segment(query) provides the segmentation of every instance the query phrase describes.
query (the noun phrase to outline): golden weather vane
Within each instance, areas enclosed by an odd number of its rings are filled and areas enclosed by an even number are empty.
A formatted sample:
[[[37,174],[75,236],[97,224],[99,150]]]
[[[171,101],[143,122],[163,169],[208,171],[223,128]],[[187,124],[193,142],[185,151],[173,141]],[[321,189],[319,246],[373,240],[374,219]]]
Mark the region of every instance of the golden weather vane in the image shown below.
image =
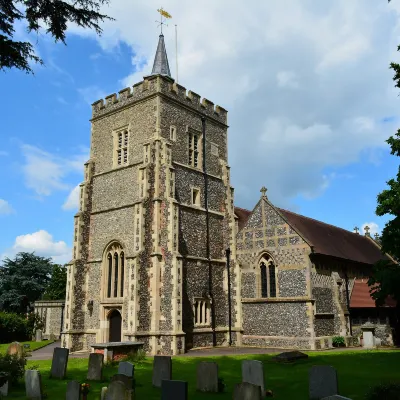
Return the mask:
[[[168,26],[163,20],[163,16],[165,19],[169,19],[173,17],[166,11],[162,8],[162,7],[157,10],[160,14],[160,21],[155,21],[160,25],[157,25],[161,27],[161,35],[162,33],[162,26],[164,25]]]

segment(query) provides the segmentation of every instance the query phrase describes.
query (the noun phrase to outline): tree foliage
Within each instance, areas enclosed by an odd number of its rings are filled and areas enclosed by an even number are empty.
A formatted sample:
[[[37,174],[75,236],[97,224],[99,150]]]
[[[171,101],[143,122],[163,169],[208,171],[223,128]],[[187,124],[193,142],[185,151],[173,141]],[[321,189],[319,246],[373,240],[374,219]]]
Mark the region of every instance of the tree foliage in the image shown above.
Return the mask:
[[[67,268],[64,266],[55,264],[52,268],[51,275],[51,279],[49,283],[43,296],[43,300],[64,300],[66,295]]]
[[[46,33],[52,35],[56,42],[60,41],[66,44],[66,32],[68,23],[74,23],[80,27],[94,29],[98,35],[102,33],[99,23],[107,19],[111,20],[113,19],[99,12],[102,5],[109,3],[109,0],[71,0],[67,1],[57,0],[0,0],[0,70],[15,68],[22,70],[28,73],[33,73],[28,61],[44,64],[39,57],[35,55],[33,47],[29,41],[18,41],[14,40],[15,30],[16,23],[23,21],[27,26],[28,33],[39,33],[43,27]]]
[[[0,309],[10,312],[23,313],[27,311],[27,307],[33,302],[39,299],[45,291],[49,282],[50,282],[53,265],[50,258],[37,256],[33,253],[21,252],[16,255],[14,259],[5,258],[3,265],[0,269]]]

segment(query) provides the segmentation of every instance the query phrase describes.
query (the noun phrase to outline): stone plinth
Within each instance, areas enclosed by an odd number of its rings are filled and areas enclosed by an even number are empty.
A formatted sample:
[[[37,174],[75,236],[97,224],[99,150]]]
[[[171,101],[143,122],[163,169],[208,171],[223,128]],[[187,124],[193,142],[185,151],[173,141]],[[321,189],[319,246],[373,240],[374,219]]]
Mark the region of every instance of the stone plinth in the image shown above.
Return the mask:
[[[91,345],[92,349],[92,353],[98,353],[104,355],[104,362],[107,363],[121,356],[125,356],[131,353],[135,353],[136,352],[143,347],[144,343],[140,342],[108,342],[106,343],[100,343]]]

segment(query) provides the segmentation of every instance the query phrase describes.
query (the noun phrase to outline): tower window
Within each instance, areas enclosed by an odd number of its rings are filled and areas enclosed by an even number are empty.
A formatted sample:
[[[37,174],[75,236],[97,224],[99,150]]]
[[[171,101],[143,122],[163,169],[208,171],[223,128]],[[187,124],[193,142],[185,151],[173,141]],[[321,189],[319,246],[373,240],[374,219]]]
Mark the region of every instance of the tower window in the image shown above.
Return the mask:
[[[215,156],[218,156],[219,154],[218,147],[215,143],[211,143],[211,154]]]
[[[200,164],[200,151],[201,143],[200,134],[199,134],[195,132],[189,131],[188,140],[188,161],[189,165],[194,166],[192,167],[198,168]]]
[[[105,286],[104,296],[108,298],[122,298],[124,293],[124,269],[125,265],[124,254],[121,247],[117,244],[110,245],[109,251],[107,251],[104,282]]]
[[[200,206],[200,189],[196,188],[192,188],[192,203],[193,205]]]
[[[201,326],[208,325],[210,324],[211,314],[211,304],[209,300],[205,298],[194,299],[193,309],[194,317],[194,325],[197,326]]]
[[[176,128],[175,126],[171,126],[170,129],[170,140],[175,141],[176,141]]]
[[[129,133],[127,129],[123,129],[123,130],[115,132],[114,137],[114,147],[115,151],[114,158],[114,163],[113,161],[114,166],[120,166],[128,164],[128,153],[129,137]]]

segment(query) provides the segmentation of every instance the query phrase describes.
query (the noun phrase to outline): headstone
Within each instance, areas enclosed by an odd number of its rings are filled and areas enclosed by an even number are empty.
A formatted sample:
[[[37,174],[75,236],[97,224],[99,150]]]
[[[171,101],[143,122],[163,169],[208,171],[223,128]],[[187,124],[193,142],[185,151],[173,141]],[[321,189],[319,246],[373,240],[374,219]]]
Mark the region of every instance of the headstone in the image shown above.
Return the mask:
[[[308,355],[304,353],[297,351],[291,351],[289,352],[285,352],[281,353],[276,356],[275,356],[271,359],[278,362],[293,362],[302,359],[308,359]]]
[[[36,370],[26,370],[25,373],[25,379],[26,397],[29,399],[41,400],[42,398],[42,385],[40,372]]]
[[[247,382],[243,382],[239,384],[236,384],[234,389],[233,400],[262,400],[262,396],[261,387]]]
[[[128,400],[131,395],[130,391],[128,391],[123,383],[119,381],[115,381],[110,383],[107,390],[105,397],[106,400]]]
[[[107,387],[102,387],[101,394],[101,400],[106,400],[106,397],[108,389]]]
[[[97,381],[101,381],[102,379],[104,354],[92,353],[89,356],[88,367],[87,380]]]
[[[252,360],[242,360],[242,382],[250,383],[261,387],[262,394],[265,392],[264,379],[264,370],[262,361]]]
[[[332,395],[334,396],[329,396],[322,399],[323,400],[352,400],[349,398],[338,395]]]
[[[125,385],[126,389],[131,390],[133,389],[133,378],[123,374],[116,374],[112,376],[110,380],[112,382],[119,381],[123,383]]]
[[[8,381],[1,386],[0,387],[0,398],[5,397],[7,397],[8,393],[8,388],[9,384]]]
[[[217,363],[213,362],[200,362],[197,366],[197,390],[203,392],[218,392],[218,367]]]
[[[42,330],[38,329],[37,328],[35,335],[36,342],[42,341]]]
[[[66,400],[79,400],[80,398],[80,383],[76,381],[69,381],[67,384],[66,396]]]
[[[336,369],[331,366],[320,365],[322,366],[314,366],[310,369],[309,374],[309,400],[319,400],[325,397],[336,395],[338,394],[338,386],[337,373]]]
[[[172,380],[172,362],[170,356],[154,356],[153,368],[152,383],[154,387],[161,387],[162,380]]]
[[[24,353],[24,350],[22,345],[18,342],[14,342],[10,344],[7,349],[7,354],[14,355],[12,354],[17,354],[19,358],[23,357]]]
[[[67,365],[68,363],[69,349],[65,348],[56,347],[54,350],[51,368],[50,377],[53,378],[64,379],[66,375]]]
[[[123,374],[133,378],[134,375],[134,366],[132,363],[128,362],[120,362],[119,365],[118,370],[118,374]]]
[[[162,380],[161,385],[161,400],[188,400],[188,383],[184,381],[170,380]]]
[[[362,325],[361,326],[362,333],[363,339],[363,347],[366,348],[375,348],[376,346],[376,342],[375,333],[376,327],[372,323],[368,322]]]

